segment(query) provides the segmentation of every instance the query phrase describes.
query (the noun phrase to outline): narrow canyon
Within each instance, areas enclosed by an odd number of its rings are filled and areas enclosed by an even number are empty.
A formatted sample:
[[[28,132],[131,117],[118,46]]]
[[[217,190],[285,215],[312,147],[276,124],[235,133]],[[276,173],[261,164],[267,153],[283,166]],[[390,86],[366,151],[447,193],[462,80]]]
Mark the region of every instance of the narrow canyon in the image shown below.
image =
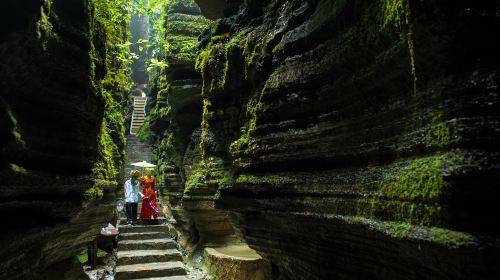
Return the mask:
[[[500,209],[495,202],[500,196],[500,40],[500,4],[496,1],[348,0],[1,0],[0,37],[0,212],[3,218],[0,233],[0,279],[184,279],[253,280],[276,279],[500,279],[500,233],[497,224]],[[124,189],[134,170],[154,173],[159,216],[150,221],[141,218],[137,225],[125,225]],[[116,227],[119,235],[103,236],[106,227]]]

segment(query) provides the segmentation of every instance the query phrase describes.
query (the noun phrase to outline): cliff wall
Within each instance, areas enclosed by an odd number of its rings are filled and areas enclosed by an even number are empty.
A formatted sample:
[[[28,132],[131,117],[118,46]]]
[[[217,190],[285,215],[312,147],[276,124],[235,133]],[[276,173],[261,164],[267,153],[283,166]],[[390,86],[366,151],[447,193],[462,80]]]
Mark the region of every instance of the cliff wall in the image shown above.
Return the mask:
[[[40,279],[41,273],[54,264],[72,258],[85,249],[88,242],[96,238],[100,228],[113,219],[114,190],[123,159],[124,135],[122,105],[122,97],[127,91],[127,71],[125,66],[113,58],[122,52],[109,42],[124,43],[127,37],[125,26],[110,20],[110,8],[105,1],[48,0],[44,1],[2,1],[2,10],[8,15],[0,39],[0,209],[2,213],[2,230],[0,234],[0,279]]]
[[[195,60],[198,44],[198,37],[213,24],[202,16],[198,7],[194,1],[190,0],[168,2],[166,8],[165,41],[169,47],[161,51],[160,59],[166,62],[168,66],[153,73],[153,78],[151,85],[150,109],[152,108],[148,121],[153,140],[156,144],[154,155],[154,161],[158,164],[159,180],[162,185],[161,191],[164,201],[168,201],[168,206],[177,222],[178,240],[191,260],[197,260],[195,256],[201,256],[203,247],[208,244],[212,246],[236,240],[233,229],[227,216],[227,212],[214,209],[214,195],[217,189],[217,185],[205,184],[203,175],[205,166],[201,159],[199,140],[203,106],[201,93],[202,89],[202,82],[201,75],[195,71]]]
[[[491,40],[499,29],[499,7],[492,3],[467,3],[463,1],[338,1],[322,0],[300,1],[249,1],[242,3],[237,13],[219,20],[212,32],[201,38],[201,46],[196,65],[203,78],[203,116],[200,135],[201,155],[210,184],[217,185],[216,208],[229,211],[236,233],[272,264],[274,279],[495,279],[500,273],[494,261],[499,255],[496,221],[499,171],[498,150],[499,131],[498,44]]]

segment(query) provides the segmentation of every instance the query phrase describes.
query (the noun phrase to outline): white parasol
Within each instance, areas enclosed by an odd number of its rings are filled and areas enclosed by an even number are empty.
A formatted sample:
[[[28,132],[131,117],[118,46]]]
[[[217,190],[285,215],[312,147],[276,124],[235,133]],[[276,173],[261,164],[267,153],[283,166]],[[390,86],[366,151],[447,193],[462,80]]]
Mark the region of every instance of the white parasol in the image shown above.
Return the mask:
[[[143,162],[138,162],[130,164],[133,166],[140,167],[142,168],[142,174],[144,174],[144,170],[145,168],[149,168],[156,167],[156,165],[149,163],[145,161],[141,161]]]
[[[156,167],[156,165],[149,163],[145,161],[141,161],[143,162],[139,162],[133,163],[130,165],[144,168],[149,168]]]

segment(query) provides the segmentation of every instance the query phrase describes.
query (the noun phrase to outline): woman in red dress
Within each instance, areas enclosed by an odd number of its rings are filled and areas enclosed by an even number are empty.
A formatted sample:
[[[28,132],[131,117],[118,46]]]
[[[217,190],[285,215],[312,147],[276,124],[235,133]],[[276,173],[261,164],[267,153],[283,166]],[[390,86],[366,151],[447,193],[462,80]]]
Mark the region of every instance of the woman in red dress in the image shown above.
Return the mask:
[[[143,220],[150,220],[152,215],[156,219],[159,214],[157,207],[156,194],[157,190],[155,182],[155,178],[152,174],[154,169],[147,169],[146,172],[147,175],[142,177],[140,183],[143,187],[143,196],[140,217]]]

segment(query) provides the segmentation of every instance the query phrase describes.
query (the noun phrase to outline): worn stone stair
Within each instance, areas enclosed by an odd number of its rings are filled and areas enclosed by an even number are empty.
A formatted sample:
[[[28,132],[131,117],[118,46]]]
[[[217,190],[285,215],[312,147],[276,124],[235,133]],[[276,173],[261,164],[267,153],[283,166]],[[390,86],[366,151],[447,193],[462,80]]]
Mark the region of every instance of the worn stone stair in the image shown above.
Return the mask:
[[[145,107],[147,99],[146,97],[134,97],[134,101],[132,118],[130,130],[130,134],[132,135],[136,135],[140,127],[144,122],[145,114]]]
[[[150,221],[156,224],[124,225],[119,224],[120,239],[117,250],[117,265],[115,269],[115,280],[131,279],[138,280],[144,279],[155,280],[187,280],[186,271],[182,262],[182,256],[177,247],[177,243],[173,240],[169,238],[168,229],[164,219]]]
[[[162,232],[136,232],[134,233],[124,233],[120,235],[121,240],[140,240],[151,239],[168,238],[169,234]]]
[[[136,279],[156,277],[175,276],[186,275],[183,263],[178,261],[173,262],[147,263],[128,265],[117,266],[115,273],[115,279],[119,280],[128,279]]]
[[[158,262],[182,261],[182,256],[178,250],[174,249],[169,249],[165,250],[134,250],[117,252],[118,260],[117,265],[128,265],[144,263],[145,261],[149,262],[147,263]]]
[[[190,279],[185,276],[171,276],[169,277],[159,277],[149,278],[133,279],[136,280],[186,280]]]
[[[186,280],[190,279],[185,276],[170,276],[168,277],[157,277],[149,278],[133,279],[134,280]]]

